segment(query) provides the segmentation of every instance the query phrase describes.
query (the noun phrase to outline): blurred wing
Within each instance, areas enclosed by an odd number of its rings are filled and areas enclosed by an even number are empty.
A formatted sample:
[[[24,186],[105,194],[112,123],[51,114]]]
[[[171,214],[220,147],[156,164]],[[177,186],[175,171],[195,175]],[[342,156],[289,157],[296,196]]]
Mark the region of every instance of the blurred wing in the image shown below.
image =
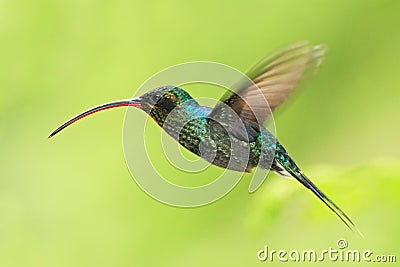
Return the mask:
[[[291,45],[284,48],[263,59],[250,69],[247,75],[253,82],[252,84],[245,84],[238,87],[235,94],[230,92],[222,99],[223,103],[216,106],[213,110],[210,116],[217,117],[225,110],[227,105],[234,110],[242,120],[250,121],[259,125],[263,124],[269,114],[279,106],[289,95],[306,73],[312,72],[319,66],[323,59],[326,51],[326,47],[322,45],[313,46],[306,41],[302,41]],[[238,133],[238,135],[243,135],[243,133]]]

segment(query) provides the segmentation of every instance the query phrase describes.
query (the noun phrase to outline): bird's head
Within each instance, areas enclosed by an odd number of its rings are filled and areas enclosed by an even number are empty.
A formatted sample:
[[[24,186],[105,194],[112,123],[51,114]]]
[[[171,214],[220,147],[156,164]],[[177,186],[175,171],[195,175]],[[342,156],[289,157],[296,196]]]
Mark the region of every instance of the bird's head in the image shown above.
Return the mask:
[[[162,113],[168,115],[173,109],[187,101],[193,99],[187,92],[180,88],[172,86],[163,86],[154,89],[146,93],[139,97],[141,104],[141,109],[147,113],[152,116]]]
[[[193,99],[187,92],[180,88],[173,86],[163,86],[154,89],[142,95],[142,96],[130,99],[114,101],[112,102],[97,106],[79,114],[67,121],[50,134],[49,138],[53,136],[71,124],[87,116],[100,111],[121,106],[132,106],[141,109],[151,116],[157,123],[162,124],[164,120],[172,110],[181,105],[185,102]]]

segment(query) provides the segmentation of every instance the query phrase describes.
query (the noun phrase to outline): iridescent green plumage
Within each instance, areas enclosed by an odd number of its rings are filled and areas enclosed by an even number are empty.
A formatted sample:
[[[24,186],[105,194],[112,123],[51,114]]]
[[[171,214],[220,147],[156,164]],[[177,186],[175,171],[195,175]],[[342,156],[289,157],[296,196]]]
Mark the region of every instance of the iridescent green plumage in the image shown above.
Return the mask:
[[[154,100],[155,93],[159,95],[148,111],[151,117],[170,135],[190,151],[217,166],[237,171],[245,171],[249,172],[255,167],[270,169],[283,176],[292,176],[309,189],[319,198],[351,229],[359,232],[349,217],[306,177],[284,148],[270,132],[260,125],[254,126],[254,122],[236,117],[243,124],[242,128],[246,130],[247,138],[238,137],[235,133],[229,132],[229,123],[236,125],[235,118],[231,118],[227,123],[226,118],[230,118],[228,108],[222,110],[223,114],[219,114],[219,118],[223,117],[225,120],[216,121],[211,117],[215,109],[199,105],[189,94],[182,89],[172,86],[164,86],[154,89],[141,97],[142,101],[149,103]]]
[[[72,123],[95,112],[117,106],[134,106],[140,108],[152,117],[159,126],[188,150],[217,166],[237,171],[249,172],[254,168],[269,169],[283,176],[292,176],[310,190],[330,208],[349,228],[358,232],[350,218],[311,182],[303,173],[279,142],[263,125],[268,116],[288,97],[291,92],[306,74],[316,69],[322,61],[326,50],[325,46],[320,45],[316,46],[311,45],[307,42],[300,42],[289,46],[263,59],[247,72],[252,83],[240,81],[234,86],[235,92],[229,92],[223,97],[222,102],[213,108],[202,106],[183,89],[173,86],[163,86],[152,90],[137,98],[113,102],[96,107],[82,113],[68,121],[55,130],[50,136],[54,135]]]

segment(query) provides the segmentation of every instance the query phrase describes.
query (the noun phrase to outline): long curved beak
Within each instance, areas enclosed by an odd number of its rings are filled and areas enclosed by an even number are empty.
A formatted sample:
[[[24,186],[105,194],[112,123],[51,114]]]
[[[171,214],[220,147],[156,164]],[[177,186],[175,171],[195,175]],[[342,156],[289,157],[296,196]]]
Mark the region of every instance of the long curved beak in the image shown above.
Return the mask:
[[[52,137],[62,130],[68,126],[81,119],[87,116],[100,111],[108,109],[113,108],[124,106],[142,107],[141,106],[141,99],[139,98],[134,98],[132,99],[120,100],[107,103],[97,106],[86,111],[72,118],[60,126],[49,135],[48,138]]]

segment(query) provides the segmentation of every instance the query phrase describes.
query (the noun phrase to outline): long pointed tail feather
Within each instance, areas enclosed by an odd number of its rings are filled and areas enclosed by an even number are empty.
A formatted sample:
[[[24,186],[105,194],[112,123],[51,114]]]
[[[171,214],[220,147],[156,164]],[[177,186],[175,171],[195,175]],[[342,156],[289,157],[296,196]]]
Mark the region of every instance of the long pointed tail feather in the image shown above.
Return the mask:
[[[284,166],[287,172],[288,172],[297,180],[303,185],[307,188],[311,190],[322,202],[324,202],[327,207],[336,214],[345,225],[352,231],[362,237],[363,235],[348,216],[329,198],[309,179],[308,179],[291,159],[281,163],[279,159],[277,160]]]
[[[302,173],[300,173],[300,179],[299,177],[295,177],[297,180],[313,192],[320,200],[324,202],[329,209],[333,211],[348,228],[355,233],[358,234],[363,237],[362,233],[359,230],[355,225],[351,219],[328,197],[313,183]]]

